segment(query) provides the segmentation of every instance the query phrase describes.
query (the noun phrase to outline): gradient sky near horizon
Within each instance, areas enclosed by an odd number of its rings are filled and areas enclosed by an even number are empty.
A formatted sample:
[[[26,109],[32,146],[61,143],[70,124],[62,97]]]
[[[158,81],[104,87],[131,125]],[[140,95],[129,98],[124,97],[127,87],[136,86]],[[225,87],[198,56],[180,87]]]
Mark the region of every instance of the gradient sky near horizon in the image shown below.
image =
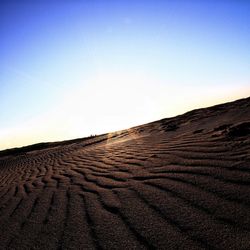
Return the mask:
[[[208,106],[250,96],[250,1],[237,0],[219,1],[161,1],[157,0],[133,1],[92,0],[86,1],[75,0],[49,1],[45,0],[31,1],[2,0],[0,6],[0,149],[22,146],[39,142],[70,139],[113,131],[180,114],[195,108]]]

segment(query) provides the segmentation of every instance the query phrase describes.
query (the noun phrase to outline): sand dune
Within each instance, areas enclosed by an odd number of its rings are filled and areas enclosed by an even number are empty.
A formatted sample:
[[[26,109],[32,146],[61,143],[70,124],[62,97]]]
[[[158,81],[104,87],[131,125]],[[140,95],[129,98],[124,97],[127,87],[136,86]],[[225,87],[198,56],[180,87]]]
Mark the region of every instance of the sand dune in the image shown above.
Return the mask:
[[[0,249],[228,249],[250,249],[250,97],[233,102],[204,109],[198,109],[176,117],[162,120],[110,134],[64,142],[42,144],[0,152]]]

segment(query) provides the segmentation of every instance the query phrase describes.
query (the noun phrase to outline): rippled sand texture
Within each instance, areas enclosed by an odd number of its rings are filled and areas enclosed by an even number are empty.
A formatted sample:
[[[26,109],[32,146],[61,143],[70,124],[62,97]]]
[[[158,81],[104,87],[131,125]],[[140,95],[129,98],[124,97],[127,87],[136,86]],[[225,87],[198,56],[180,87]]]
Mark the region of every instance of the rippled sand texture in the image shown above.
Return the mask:
[[[234,102],[199,110],[195,110],[174,118],[166,119],[119,132],[83,139],[58,143],[48,143],[37,146],[0,152],[0,249],[178,249],[250,249],[250,97]]]

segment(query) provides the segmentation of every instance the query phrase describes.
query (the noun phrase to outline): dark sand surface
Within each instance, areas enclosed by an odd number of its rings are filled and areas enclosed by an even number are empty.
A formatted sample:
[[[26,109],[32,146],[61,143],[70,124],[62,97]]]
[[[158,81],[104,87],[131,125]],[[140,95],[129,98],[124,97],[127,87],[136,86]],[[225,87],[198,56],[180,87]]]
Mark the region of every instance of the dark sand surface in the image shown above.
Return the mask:
[[[130,129],[89,138],[57,143],[48,143],[0,152],[0,249],[190,249],[250,249],[250,97],[233,102],[204,109],[195,110],[173,118],[165,119]]]

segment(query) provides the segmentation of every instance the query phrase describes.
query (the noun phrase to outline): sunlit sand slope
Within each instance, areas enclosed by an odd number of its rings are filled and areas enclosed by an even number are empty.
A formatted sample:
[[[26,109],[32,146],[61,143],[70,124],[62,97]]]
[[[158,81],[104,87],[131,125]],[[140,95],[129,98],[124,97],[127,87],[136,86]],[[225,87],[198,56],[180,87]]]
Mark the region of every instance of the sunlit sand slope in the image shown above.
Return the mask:
[[[166,119],[115,133],[66,142],[41,144],[37,146],[0,152],[0,249],[227,249],[250,249],[250,98],[205,109],[195,110],[174,118]]]

